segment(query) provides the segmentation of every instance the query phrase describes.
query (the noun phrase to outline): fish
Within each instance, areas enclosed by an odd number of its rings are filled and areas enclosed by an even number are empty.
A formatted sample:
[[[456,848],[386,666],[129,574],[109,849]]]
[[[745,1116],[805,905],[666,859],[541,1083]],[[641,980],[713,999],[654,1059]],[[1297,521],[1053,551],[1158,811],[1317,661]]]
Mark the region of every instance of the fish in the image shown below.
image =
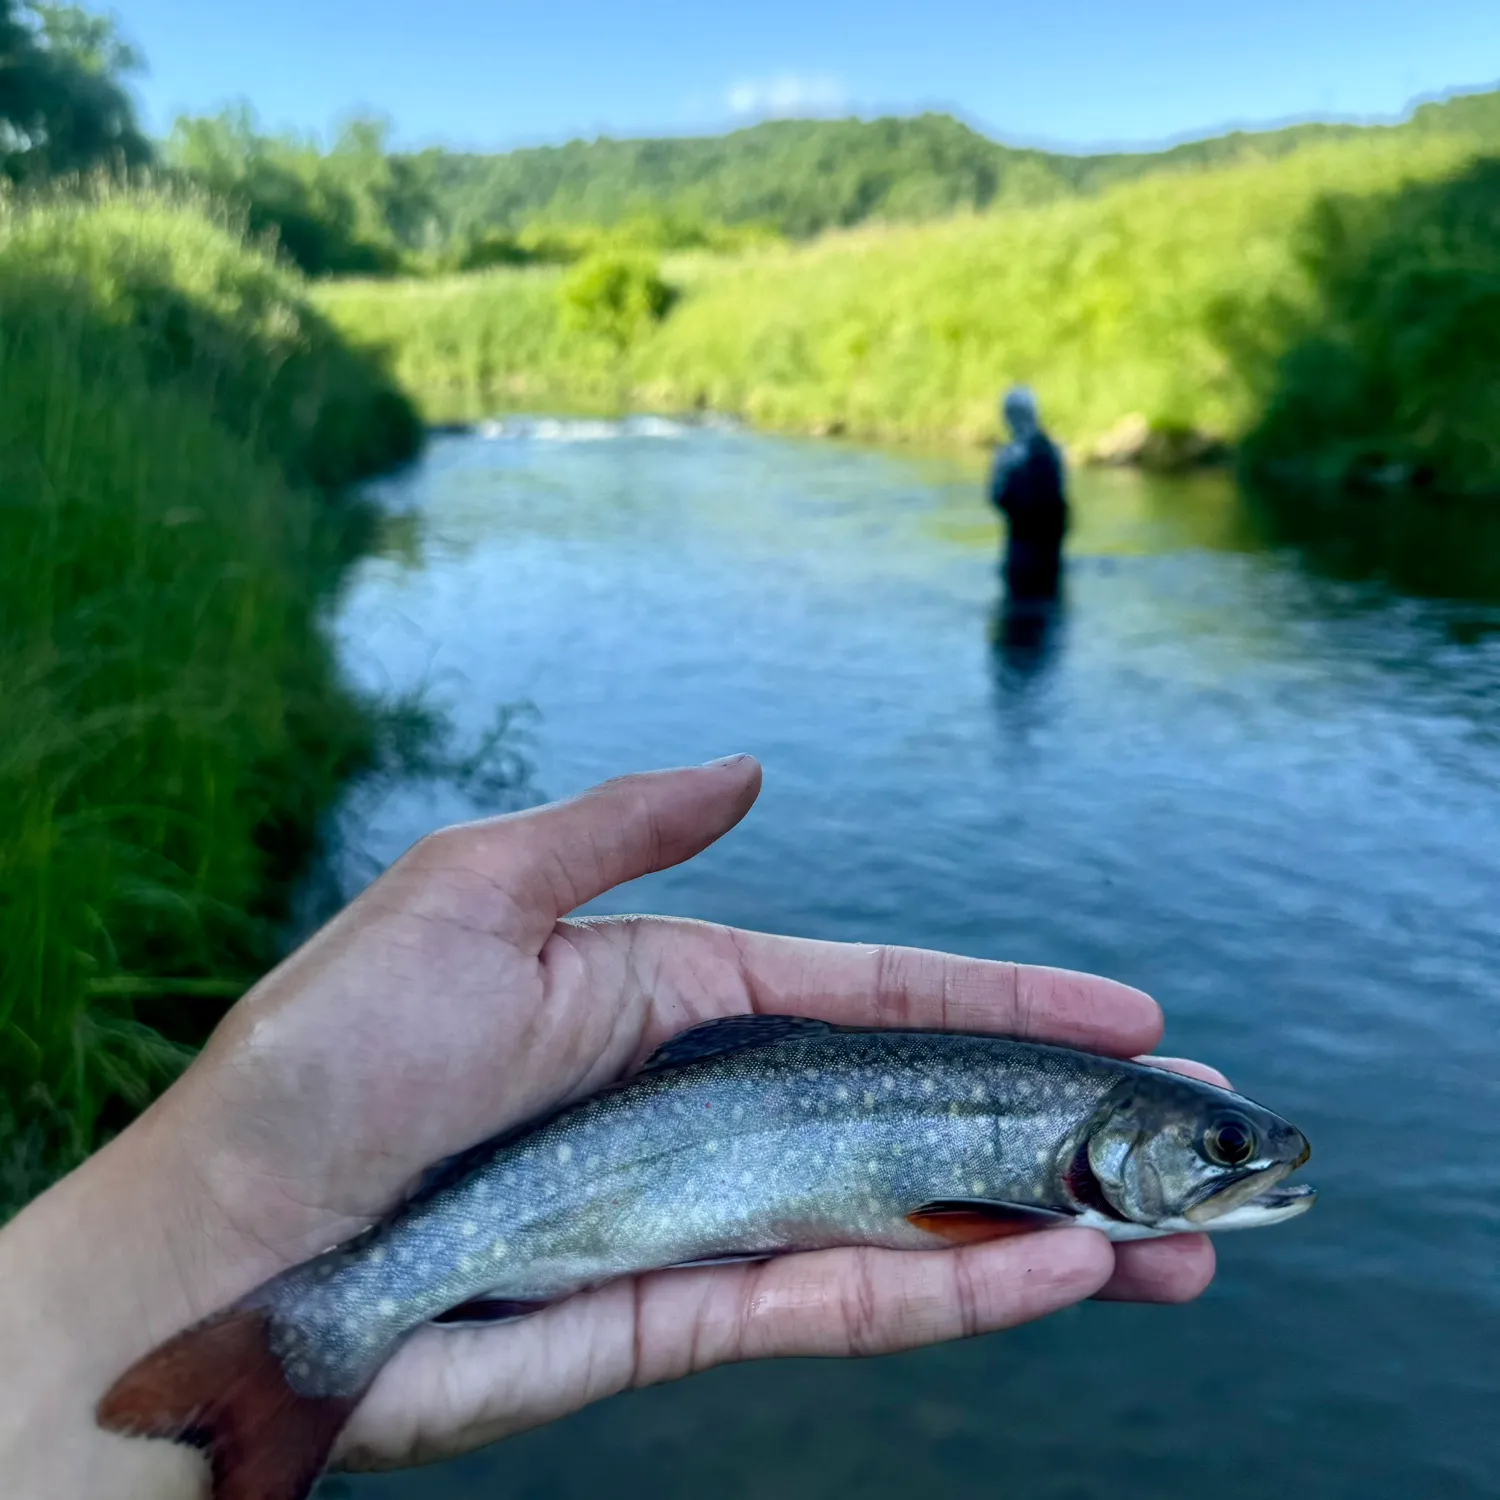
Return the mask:
[[[1312,1207],[1315,1190],[1283,1181],[1311,1155],[1305,1135],[1279,1115],[1234,1092],[1157,1067],[1027,1040],[956,1032],[849,1028],[798,1016],[743,1015],[706,1022],[667,1040],[631,1078],[436,1164],[404,1203],[357,1237],[288,1270],[141,1358],[101,1398],[96,1419],[109,1431],[180,1440],[208,1450],[215,1500],[304,1500],[362,1394],[406,1338],[422,1325],[471,1326],[525,1317],[576,1293],[634,1273],[772,1257],[846,1245],[925,1251],[1072,1224],[1094,1228],[1117,1242],[1186,1232],[1238,1230],[1285,1222]]]

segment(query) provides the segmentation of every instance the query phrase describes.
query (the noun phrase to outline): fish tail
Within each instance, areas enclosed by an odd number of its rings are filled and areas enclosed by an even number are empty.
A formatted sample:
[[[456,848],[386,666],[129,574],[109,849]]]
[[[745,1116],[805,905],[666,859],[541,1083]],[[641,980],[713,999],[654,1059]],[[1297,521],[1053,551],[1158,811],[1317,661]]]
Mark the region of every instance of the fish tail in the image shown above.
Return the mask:
[[[180,1333],[141,1359],[116,1381],[97,1406],[97,1420],[105,1429],[132,1435],[168,1438],[205,1450],[212,1466],[212,1500],[305,1500],[324,1467],[337,1436],[355,1407],[359,1396],[303,1396],[294,1389],[270,1341],[270,1317],[264,1309],[239,1309],[223,1313]]]

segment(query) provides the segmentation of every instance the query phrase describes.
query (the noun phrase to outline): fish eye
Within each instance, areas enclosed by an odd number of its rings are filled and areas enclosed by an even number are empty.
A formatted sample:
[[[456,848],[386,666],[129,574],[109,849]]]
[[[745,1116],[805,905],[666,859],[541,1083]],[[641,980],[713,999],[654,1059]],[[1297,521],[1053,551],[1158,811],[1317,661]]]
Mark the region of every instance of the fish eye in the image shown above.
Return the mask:
[[[1256,1154],[1257,1142],[1254,1128],[1246,1121],[1237,1117],[1227,1117],[1216,1122],[1205,1132],[1204,1145],[1206,1155],[1215,1163],[1226,1166],[1238,1166],[1249,1160]]]

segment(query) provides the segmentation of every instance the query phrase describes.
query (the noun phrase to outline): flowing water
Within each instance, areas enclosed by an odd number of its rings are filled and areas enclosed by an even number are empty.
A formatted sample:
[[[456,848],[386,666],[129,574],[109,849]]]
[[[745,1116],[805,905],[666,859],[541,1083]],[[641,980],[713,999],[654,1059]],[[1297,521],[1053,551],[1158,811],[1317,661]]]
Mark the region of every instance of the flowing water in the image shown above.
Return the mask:
[[[1080,473],[1065,613],[1042,638],[996,611],[995,528],[981,500],[978,458],[903,456],[705,428],[533,421],[437,440],[419,468],[385,487],[391,544],[362,567],[339,618],[349,669],[382,689],[432,683],[477,734],[501,703],[530,699],[536,785],[552,797],[620,772],[751,750],[765,763],[765,794],[744,826],[691,865],[613,894],[597,910],[659,910],[820,937],[897,942],[1102,971],[1153,991],[1169,1013],[1167,1049],[1208,1058],[1308,1131],[1322,1200],[1304,1221],[1220,1242],[1220,1278],[1200,1303],[1176,1310],[1093,1304],[1012,1333],[873,1362],[746,1365],[620,1399],[439,1468],[330,1484],[360,1500],[580,1500],[586,1496],[900,1500],[932,1488],[1051,1500],[1237,1500],[1274,1495],[1399,1500],[1500,1496],[1500,558],[1500,528],[1470,516],[1251,504],[1219,476],[1170,482]],[[350,810],[342,878],[354,885],[430,827],[474,811],[455,791],[415,781]]]

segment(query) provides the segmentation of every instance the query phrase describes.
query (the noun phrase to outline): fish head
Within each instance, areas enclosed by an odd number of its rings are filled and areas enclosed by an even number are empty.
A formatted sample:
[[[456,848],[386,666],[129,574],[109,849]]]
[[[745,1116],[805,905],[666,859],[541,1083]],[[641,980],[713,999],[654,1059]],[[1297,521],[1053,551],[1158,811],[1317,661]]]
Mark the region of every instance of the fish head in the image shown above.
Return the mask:
[[[1094,1117],[1086,1138],[1086,1161],[1097,1188],[1116,1214],[1136,1224],[1166,1228],[1249,1227],[1290,1217],[1312,1205],[1312,1189],[1277,1190],[1277,1185],[1310,1157],[1310,1145],[1300,1130],[1277,1114],[1229,1090],[1164,1070],[1142,1069],[1120,1081],[1105,1098]]]

